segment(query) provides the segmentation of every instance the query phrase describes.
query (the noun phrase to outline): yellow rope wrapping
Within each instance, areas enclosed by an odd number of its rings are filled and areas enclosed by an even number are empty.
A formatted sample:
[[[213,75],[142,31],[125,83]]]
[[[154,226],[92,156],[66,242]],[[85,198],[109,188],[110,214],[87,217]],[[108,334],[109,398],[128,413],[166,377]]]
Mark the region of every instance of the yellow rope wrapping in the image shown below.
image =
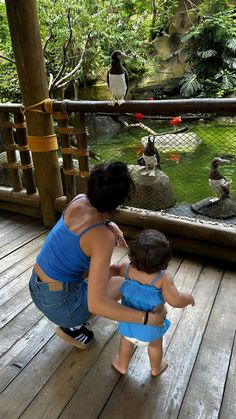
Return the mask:
[[[54,101],[52,99],[48,98],[44,100],[44,108],[47,113],[52,114],[54,112],[53,109],[53,103]]]
[[[68,119],[69,117],[69,115],[67,111],[58,112],[54,112],[53,109],[53,104],[54,100],[47,98],[40,102],[26,107],[23,105],[22,104],[21,109],[23,113],[24,114],[29,111],[31,112],[35,112],[47,114],[51,114],[54,118],[59,120],[62,119]],[[36,109],[40,106],[43,106],[44,110],[40,109]]]
[[[8,150],[12,150],[27,151],[29,150],[29,146],[28,145],[24,145],[10,144],[5,144],[5,149]]]
[[[19,123],[15,122],[12,126],[13,128],[20,129],[26,128],[26,123],[25,122]]]
[[[87,171],[81,171],[77,169],[63,169],[63,173],[66,175],[75,176],[85,177],[89,175],[89,172]]]
[[[44,152],[56,150],[58,149],[57,137],[53,133],[52,135],[44,136],[28,136],[28,140],[29,148],[32,152]]]
[[[81,134],[86,133],[86,129],[80,128],[76,128],[72,126],[67,126],[69,127],[58,127],[58,132],[60,133],[72,135]]]
[[[40,109],[35,109],[38,107],[42,105],[44,105],[44,103],[46,99],[44,99],[44,100],[40,102],[26,107],[23,105],[22,104],[21,109],[23,113],[24,114],[29,111],[33,112],[37,112],[47,114],[47,112]]]
[[[8,163],[7,166],[9,169],[24,169],[22,170],[32,168],[33,166],[30,162],[30,164],[23,165],[20,163]]]
[[[69,115],[67,111],[59,112],[54,112],[53,109],[53,103],[54,101],[52,99],[48,98],[49,99],[45,99],[44,104],[44,109],[45,109],[47,113],[51,114],[54,118],[59,120],[68,119],[69,117]]]
[[[7,122],[3,123],[3,127],[10,128],[14,128],[19,129],[26,128],[26,124],[25,122],[21,123],[12,122],[10,121],[5,121]]]
[[[61,148],[61,154],[64,155],[69,155],[71,154],[79,156],[89,156],[89,150],[87,149],[78,149],[75,147],[68,147],[64,148]]]

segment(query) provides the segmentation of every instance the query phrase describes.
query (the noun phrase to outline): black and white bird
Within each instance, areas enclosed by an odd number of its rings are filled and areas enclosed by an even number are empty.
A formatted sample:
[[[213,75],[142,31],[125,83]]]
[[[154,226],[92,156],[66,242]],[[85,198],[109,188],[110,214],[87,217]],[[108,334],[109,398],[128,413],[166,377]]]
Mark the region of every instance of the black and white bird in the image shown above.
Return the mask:
[[[219,165],[227,163],[231,163],[229,162],[231,161],[217,157],[212,160],[211,165],[211,169],[209,175],[209,185],[218,196],[220,198],[229,198],[230,182],[220,173],[219,169]]]
[[[128,88],[128,75],[126,69],[121,65],[121,60],[128,57],[127,55],[119,50],[115,50],[111,56],[111,66],[107,73],[107,82],[108,86],[113,98],[113,106],[116,102],[120,105],[125,103],[125,98]]]
[[[156,168],[161,169],[160,164],[160,155],[156,147],[155,146],[155,136],[151,135],[149,136],[148,137],[147,142],[145,146],[143,151],[143,155],[138,159],[138,164],[146,167],[149,168],[158,167]]]

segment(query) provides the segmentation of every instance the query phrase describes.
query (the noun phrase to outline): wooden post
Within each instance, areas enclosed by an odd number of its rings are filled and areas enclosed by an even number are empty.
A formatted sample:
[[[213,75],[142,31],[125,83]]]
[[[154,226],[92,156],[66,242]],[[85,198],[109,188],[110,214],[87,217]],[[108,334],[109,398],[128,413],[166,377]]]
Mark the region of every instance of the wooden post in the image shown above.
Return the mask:
[[[24,106],[27,107],[34,105],[48,98],[48,85],[46,75],[42,48],[35,0],[6,0],[6,7],[9,26],[14,52],[18,75]],[[41,207],[44,225],[49,227],[55,223],[55,214],[53,206],[54,199],[62,195],[62,186],[57,154],[55,149],[51,151],[32,152],[36,181],[39,193]],[[27,111],[25,115],[27,125],[28,135],[32,137],[46,137],[54,134],[54,130],[52,117],[48,113]],[[45,146],[49,139],[45,138]]]

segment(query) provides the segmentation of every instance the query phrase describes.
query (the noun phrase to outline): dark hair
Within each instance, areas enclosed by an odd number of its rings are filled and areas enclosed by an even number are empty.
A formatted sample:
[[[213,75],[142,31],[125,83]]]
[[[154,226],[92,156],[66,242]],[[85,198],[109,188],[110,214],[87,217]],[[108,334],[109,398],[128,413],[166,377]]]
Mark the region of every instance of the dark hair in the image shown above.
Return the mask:
[[[88,179],[87,188],[87,196],[92,206],[93,206],[100,212],[111,212],[116,210],[118,206],[122,204],[132,191],[134,191],[135,187],[127,166],[127,165],[122,162],[116,161],[96,165],[92,170]]]
[[[147,229],[142,232],[136,239],[132,241],[129,247],[129,257],[132,265],[136,267],[140,271],[150,274],[166,269],[169,261],[171,257],[171,251],[169,242],[163,234],[157,230],[153,229]]]

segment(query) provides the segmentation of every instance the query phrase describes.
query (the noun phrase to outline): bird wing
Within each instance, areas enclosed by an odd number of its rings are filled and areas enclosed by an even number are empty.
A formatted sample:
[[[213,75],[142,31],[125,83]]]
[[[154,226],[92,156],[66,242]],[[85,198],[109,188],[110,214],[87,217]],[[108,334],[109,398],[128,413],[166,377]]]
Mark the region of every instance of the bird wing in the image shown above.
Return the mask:
[[[126,69],[124,69],[125,71],[125,80],[127,88],[126,89],[125,96],[127,94],[128,90],[129,83],[128,74]]]

